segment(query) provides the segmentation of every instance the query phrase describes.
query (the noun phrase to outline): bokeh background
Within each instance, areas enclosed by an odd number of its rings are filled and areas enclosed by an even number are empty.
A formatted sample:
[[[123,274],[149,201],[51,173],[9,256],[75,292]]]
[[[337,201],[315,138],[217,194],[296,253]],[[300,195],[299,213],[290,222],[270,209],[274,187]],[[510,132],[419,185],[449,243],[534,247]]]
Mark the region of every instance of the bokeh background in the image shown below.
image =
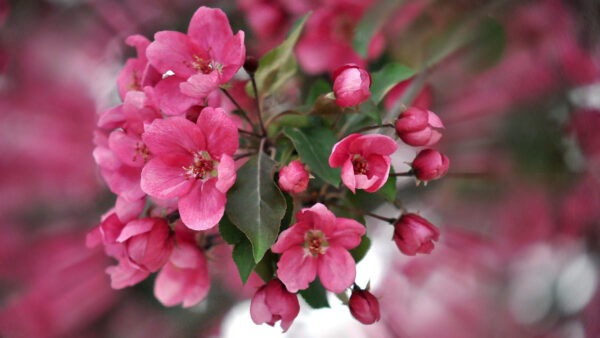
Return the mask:
[[[441,238],[432,255],[407,257],[400,254],[391,239],[393,230],[369,219],[369,234],[374,240],[371,251],[358,266],[358,279],[364,286],[370,279],[373,293],[381,298],[382,320],[373,326],[362,326],[334,296],[331,309],[311,310],[305,303],[288,337],[600,337],[600,273],[600,4],[597,0],[481,1],[407,0],[379,19],[385,21],[377,37],[380,50],[368,59],[370,71],[391,60],[419,69],[435,49],[442,59],[419,77],[432,110],[442,118],[447,127],[439,147],[452,159],[448,177],[417,189],[411,179],[398,180],[403,206],[419,211],[441,228]],[[123,43],[128,34],[140,33],[150,38],[158,30],[185,30],[193,12],[201,5],[223,8],[235,30],[244,29],[249,53],[258,57],[282,41],[295,18],[313,9],[312,27],[325,39],[349,40],[358,19],[379,1],[345,0],[120,0],[0,0],[0,337],[278,337],[281,329],[254,325],[249,317],[249,299],[260,283],[253,277],[243,289],[225,246],[217,247],[209,258],[213,273],[211,291],[206,300],[192,309],[165,308],[152,296],[152,278],[128,290],[112,290],[105,269],[110,263],[100,249],[86,249],[84,237],[116,199],[101,180],[92,156],[94,130],[98,112],[119,103],[115,80],[126,59],[136,52]],[[332,81],[325,71],[322,75],[300,75],[289,84],[284,100],[273,100],[271,109],[301,103],[307,87],[319,77]],[[404,148],[393,163],[400,167],[413,150]],[[376,212],[393,216],[391,207],[374,205]],[[384,104],[392,110],[397,98],[389,97]],[[472,36],[470,42],[458,48],[451,47]]]

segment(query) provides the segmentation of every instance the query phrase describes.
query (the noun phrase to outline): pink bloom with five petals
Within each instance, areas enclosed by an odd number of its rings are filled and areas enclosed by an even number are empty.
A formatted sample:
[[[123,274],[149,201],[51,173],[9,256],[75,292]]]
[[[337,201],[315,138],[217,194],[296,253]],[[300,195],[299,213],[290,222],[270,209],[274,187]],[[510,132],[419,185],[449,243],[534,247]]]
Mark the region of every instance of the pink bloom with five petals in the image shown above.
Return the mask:
[[[343,183],[354,193],[356,189],[363,189],[368,192],[375,192],[384,185],[388,178],[391,165],[390,155],[396,151],[397,145],[393,139],[387,136],[376,134],[361,135],[355,133],[346,137],[334,145],[332,152],[329,158],[329,165],[334,168],[342,166],[341,175]]]
[[[154,157],[142,169],[141,189],[149,195],[161,199],[171,199],[179,196],[178,206],[182,221],[188,227],[195,230],[205,230],[211,228],[218,223],[224,212],[226,200],[226,193],[235,181],[236,175],[232,156],[238,147],[238,132],[236,126],[222,109],[207,107],[202,110],[196,124],[182,117],[174,117],[167,119],[159,119],[148,125],[142,139]]]
[[[283,253],[278,263],[277,276],[284,283],[288,291],[293,292],[307,288],[317,275],[325,288],[332,292],[338,293],[342,292],[354,282],[356,273],[354,260],[348,251],[358,246],[365,231],[365,227],[356,221],[351,219],[337,217],[322,204],[318,203],[310,208],[304,208],[296,214],[297,223],[281,233],[277,241],[271,248],[274,253]]]
[[[202,99],[219,86],[228,82],[242,66],[245,59],[244,32],[240,31],[234,36],[226,15],[222,10],[200,7],[194,14],[189,25],[187,34],[174,31],[162,31],[155,34],[155,41],[150,44],[147,49],[147,55],[150,63],[163,75],[172,72],[172,75],[162,81],[169,80],[171,86],[178,86],[182,93],[190,97]],[[178,94],[177,90],[166,90],[162,92],[173,94],[176,101]]]

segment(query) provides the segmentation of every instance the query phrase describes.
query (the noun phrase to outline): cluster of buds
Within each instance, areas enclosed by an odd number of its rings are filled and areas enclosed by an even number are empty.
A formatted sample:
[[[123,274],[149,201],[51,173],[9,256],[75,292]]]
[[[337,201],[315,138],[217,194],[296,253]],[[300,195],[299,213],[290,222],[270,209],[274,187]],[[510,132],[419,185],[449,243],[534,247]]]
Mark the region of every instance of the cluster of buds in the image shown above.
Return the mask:
[[[260,84],[262,61],[246,56],[243,31],[233,35],[226,16],[221,10],[202,7],[193,15],[187,34],[169,31],[158,32],[152,42],[141,36],[128,37],[127,43],[137,48],[138,57],[128,60],[117,81],[123,103],[102,113],[99,118],[94,157],[109,187],[118,197],[114,208],[108,211],[100,224],[88,236],[88,246],[103,244],[106,254],[118,260],[118,264],[107,269],[115,289],[132,286],[158,271],[154,289],[155,297],[166,306],[181,304],[185,307],[193,306],[205,297],[211,285],[205,256],[219,236],[238,250],[245,243],[242,255],[251,256],[250,271],[262,260],[276,270],[259,275],[267,283],[257,290],[252,300],[251,316],[256,324],[281,322],[281,328],[287,330],[299,312],[298,292],[318,283],[331,293],[344,294],[354,286],[348,305],[353,316],[366,325],[379,320],[379,304],[371,292],[356,287],[356,260],[349,251],[361,246],[367,228],[355,219],[336,216],[330,208],[343,207],[331,202],[339,200],[344,188],[319,181],[311,186],[310,179],[315,177],[331,182],[342,182],[350,192],[376,193],[389,181],[392,157],[399,145],[388,135],[354,133],[335,139],[336,121],[327,128],[321,125],[328,122],[319,118],[318,130],[334,139],[325,149],[302,148],[306,136],[294,138],[301,130],[297,128],[270,134],[271,127],[282,128],[272,122],[288,112],[283,112],[263,122]],[[351,109],[370,99],[372,79],[368,71],[355,64],[346,64],[334,72],[332,101],[341,109]],[[439,234],[433,225],[416,214],[406,214],[391,222],[396,228],[394,239],[402,252],[408,255],[431,252]],[[440,139],[443,123],[433,112],[409,107],[396,122],[397,135],[406,143],[415,146],[432,145]],[[411,175],[424,182],[442,177],[448,169],[448,157],[426,148],[413,161]],[[239,70],[254,92],[257,116],[251,116],[228,91],[234,76]],[[248,258],[237,262],[243,282],[242,270],[247,271]],[[281,142],[281,134],[287,135],[293,142]],[[284,213],[291,215],[284,225]]]

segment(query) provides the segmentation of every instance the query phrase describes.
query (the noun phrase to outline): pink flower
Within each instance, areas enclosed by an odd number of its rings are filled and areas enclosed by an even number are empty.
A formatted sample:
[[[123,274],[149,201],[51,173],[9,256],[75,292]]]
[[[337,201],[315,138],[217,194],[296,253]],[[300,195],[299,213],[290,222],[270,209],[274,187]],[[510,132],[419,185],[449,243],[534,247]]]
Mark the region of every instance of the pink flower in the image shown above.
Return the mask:
[[[281,320],[281,325],[283,332],[287,331],[300,311],[297,295],[292,293],[288,292],[282,282],[277,279],[273,279],[265,285],[259,288],[252,298],[250,309],[251,318],[258,325],[266,323],[273,327],[276,321]]]
[[[132,90],[141,91],[146,86],[151,86],[160,80],[160,74],[148,62],[146,55],[146,50],[150,42],[148,39],[140,35],[131,35],[125,40],[126,44],[136,48],[138,56],[137,58],[131,58],[127,60],[123,69],[120,73],[117,79],[117,85],[121,98],[125,98],[127,93]]]
[[[194,230],[206,230],[217,224],[223,215],[226,201],[226,193],[235,181],[236,175],[232,156],[238,147],[238,132],[235,125],[222,109],[206,107],[202,110],[196,124],[182,117],[173,117],[165,120],[159,119],[147,127],[142,139],[154,156],[142,169],[141,189],[151,196],[161,199],[171,199],[179,196],[178,205],[181,218],[185,225]]]
[[[158,275],[154,287],[154,294],[161,303],[166,306],[174,306],[182,302],[182,307],[190,307],[196,304],[206,297],[210,287],[210,278],[207,267],[206,259],[201,249],[189,243],[178,241],[172,252],[168,262],[161,270]]]
[[[161,74],[173,73],[171,81],[178,86],[183,94],[196,98],[205,98],[209,93],[230,80],[243,64],[245,57],[244,32],[240,31],[234,36],[225,13],[219,9],[200,7],[194,14],[189,25],[187,34],[173,31],[162,31],[155,34],[155,41],[148,46],[147,55],[150,62]]]
[[[336,70],[333,75],[334,81],[333,89],[336,97],[335,103],[342,107],[349,107],[358,105],[368,99],[371,94],[369,90],[372,83],[371,75],[364,69],[355,64],[346,64]]]
[[[308,185],[309,179],[309,175],[301,162],[297,160],[295,160],[291,162],[290,161],[289,165],[282,167],[279,172],[279,185],[281,189],[289,193],[297,194],[305,191]]]
[[[402,216],[395,225],[394,237],[393,238],[401,252],[412,257],[418,253],[430,254],[434,247],[433,241],[437,241],[439,237],[439,231],[435,226],[417,214],[409,213]]]
[[[128,258],[133,263],[141,268],[150,272],[156,272],[166,263],[173,247],[174,243],[174,239],[171,235],[169,227],[164,218],[144,218],[130,221],[125,225],[116,241],[124,244]]]
[[[423,181],[425,182],[441,178],[443,176],[447,173],[449,166],[449,160],[447,156],[433,149],[424,149],[418,153],[412,163],[412,170],[419,181]]]
[[[342,166],[341,175],[343,183],[354,193],[356,189],[363,189],[368,192],[375,192],[384,185],[387,180],[389,173],[391,161],[389,155],[396,151],[397,145],[393,139],[387,136],[375,134],[364,135],[358,134],[351,134],[337,143],[333,148],[329,160],[329,165],[334,168]]]
[[[352,316],[362,323],[365,324],[372,324],[380,319],[380,314],[379,303],[375,296],[367,290],[361,290],[355,287],[349,301],[348,305]]]
[[[283,253],[278,263],[277,277],[285,284],[288,291],[293,292],[307,288],[310,282],[314,280],[317,274],[326,289],[336,293],[342,292],[352,284],[355,278],[355,263],[348,250],[354,248],[360,244],[362,235],[366,232],[364,226],[354,220],[343,218],[338,218],[321,203],[317,203],[312,208],[304,208],[296,214],[297,223],[281,233],[277,241],[271,248],[274,253]]]
[[[445,127],[439,117],[434,113],[430,111],[412,106],[402,113],[400,115],[395,124],[395,128],[398,135],[406,144],[413,146],[427,146],[432,145],[438,142],[442,135],[437,129],[441,129]]]

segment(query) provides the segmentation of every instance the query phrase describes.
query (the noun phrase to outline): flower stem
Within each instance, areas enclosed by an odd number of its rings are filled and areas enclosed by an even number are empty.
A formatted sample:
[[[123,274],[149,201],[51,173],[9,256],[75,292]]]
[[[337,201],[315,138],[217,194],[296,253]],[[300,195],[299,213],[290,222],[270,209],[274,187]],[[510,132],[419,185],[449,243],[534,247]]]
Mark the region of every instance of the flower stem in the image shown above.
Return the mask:
[[[238,128],[238,132],[242,134],[258,138],[262,138],[261,137],[260,135],[253,132],[251,132],[241,129]]]
[[[239,154],[233,157],[234,160],[238,160],[243,158],[257,154],[257,151],[252,151],[254,152],[243,153],[245,154]]]
[[[257,109],[258,115],[261,131],[263,136],[266,136],[267,134],[265,126],[263,122],[262,115],[260,100],[260,98],[258,92],[254,74],[250,74],[251,81],[255,96],[256,107]]]
[[[237,108],[240,112],[243,118],[251,125],[253,125],[253,124],[249,117],[247,113],[231,95],[226,89],[222,88],[220,88],[221,90]]]
[[[394,218],[390,218],[378,215],[368,212],[346,207],[341,205],[335,204],[332,206],[360,215],[367,216],[375,218],[389,223],[393,225],[398,220]]]

